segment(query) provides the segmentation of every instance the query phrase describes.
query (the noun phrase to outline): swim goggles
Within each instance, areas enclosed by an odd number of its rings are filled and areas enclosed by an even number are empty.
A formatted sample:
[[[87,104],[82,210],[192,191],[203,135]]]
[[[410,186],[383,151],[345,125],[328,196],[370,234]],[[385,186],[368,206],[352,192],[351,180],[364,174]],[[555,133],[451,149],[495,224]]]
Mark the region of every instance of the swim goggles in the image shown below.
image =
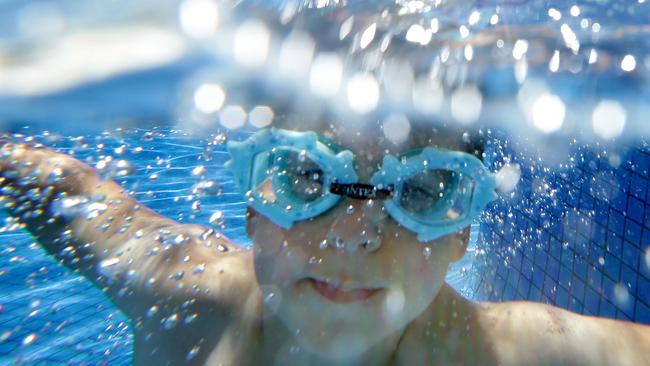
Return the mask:
[[[455,232],[468,226],[497,195],[494,175],[487,170],[479,159],[468,153],[428,147],[400,155],[385,155],[381,167],[372,177],[368,183],[360,183],[354,167],[354,154],[350,151],[341,149],[332,142],[314,132],[299,132],[272,128],[259,131],[244,141],[227,143],[231,159],[226,166],[234,175],[238,185],[248,198],[249,205],[277,225],[289,230],[296,222],[318,216],[335,206],[344,196],[353,199],[370,199],[381,201],[389,215],[402,226],[416,233],[419,241],[426,242]]]

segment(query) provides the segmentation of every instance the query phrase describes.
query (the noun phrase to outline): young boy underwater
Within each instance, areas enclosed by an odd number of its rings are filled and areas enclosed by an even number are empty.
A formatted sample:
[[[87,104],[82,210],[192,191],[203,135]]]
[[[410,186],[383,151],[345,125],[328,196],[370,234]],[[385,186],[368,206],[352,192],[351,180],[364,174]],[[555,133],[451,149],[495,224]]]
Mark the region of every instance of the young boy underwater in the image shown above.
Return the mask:
[[[133,200],[116,182],[104,180],[90,167],[71,157],[28,144],[4,144],[0,161],[1,182],[5,208],[21,220],[44,248],[67,266],[95,283],[132,321],[135,343],[135,365],[552,365],[648,365],[650,327],[608,319],[583,316],[544,304],[528,302],[476,303],[463,298],[444,282],[449,264],[463,257],[469,240],[469,226],[495,196],[495,179],[460,136],[427,127],[412,131],[408,140],[397,144],[386,139],[378,125],[354,134],[340,126],[317,127],[308,132],[294,126],[261,130],[244,142],[231,142],[229,168],[248,199],[247,231],[254,244],[251,251],[241,248],[212,229],[197,225],[181,224],[157,214]],[[54,207],[84,207],[78,214],[56,215]]]

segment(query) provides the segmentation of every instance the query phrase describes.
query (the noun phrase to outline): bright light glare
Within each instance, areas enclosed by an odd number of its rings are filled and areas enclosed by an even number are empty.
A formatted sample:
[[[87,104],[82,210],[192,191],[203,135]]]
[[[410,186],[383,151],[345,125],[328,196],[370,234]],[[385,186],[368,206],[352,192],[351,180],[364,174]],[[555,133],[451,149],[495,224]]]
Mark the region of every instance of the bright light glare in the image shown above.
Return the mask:
[[[505,193],[509,193],[513,191],[516,187],[520,179],[521,175],[521,169],[519,164],[513,164],[507,163],[497,172],[496,177],[496,182],[497,188],[500,192]]]
[[[439,30],[439,25],[440,27],[439,21],[437,18],[433,18],[430,23],[430,25],[432,33],[437,33]]]
[[[465,26],[463,25],[459,27],[459,31],[460,35],[462,38],[466,38],[469,36],[470,32],[468,28]]]
[[[418,111],[427,114],[432,114],[440,112],[444,98],[444,92],[441,83],[436,79],[431,79],[426,76],[424,76],[417,79],[413,88],[413,105]]]
[[[591,49],[589,56],[588,64],[593,64],[597,62],[598,60],[598,54],[597,50],[593,49]]]
[[[480,19],[481,14],[480,12],[475,10],[475,11],[472,12],[469,17],[468,20],[469,25],[475,25]]]
[[[364,49],[371,43],[375,36],[376,30],[376,23],[372,23],[362,34],[360,40],[360,49]]]
[[[560,129],[563,124],[565,116],[565,106],[562,100],[558,96],[551,94],[543,94],[536,99],[532,106],[532,118],[534,126],[539,130],[545,133],[551,133]]]
[[[367,113],[375,109],[379,99],[380,94],[379,90],[379,86],[376,80],[372,75],[366,74],[355,74],[349,81],[347,85],[347,91],[348,103],[353,110],[359,113]]]
[[[526,53],[528,50],[528,42],[525,40],[521,39],[516,41],[513,47],[512,55],[516,60],[520,60]]]
[[[217,3],[212,0],[185,0],[179,5],[178,15],[180,26],[184,33],[193,38],[206,38],[215,34],[219,23],[219,11]]]
[[[339,32],[339,39],[342,40],[351,32],[354,21],[354,18],[355,17],[351,16],[345,20],[341,25]]]
[[[339,90],[342,78],[343,69],[343,65],[340,59],[336,54],[330,53],[321,53],[314,61],[311,66],[310,79],[310,87],[313,92],[321,96],[328,97],[336,95]]]
[[[411,126],[409,121],[404,115],[400,114],[392,114],[384,120],[382,125],[385,138],[395,144],[400,144],[404,142],[408,139],[411,130]]]
[[[578,5],[574,5],[570,8],[570,12],[571,16],[576,17],[580,15],[580,9]]]
[[[549,70],[552,72],[556,72],[559,70],[560,58],[560,54],[558,50],[555,50],[551,59],[549,62]]]
[[[220,85],[207,83],[209,84],[204,84],[197,88],[193,96],[195,107],[202,112],[208,114],[216,112],[221,109],[225,100],[225,93]]]
[[[565,44],[569,48],[575,53],[580,49],[580,43],[575,32],[571,28],[568,24],[561,24],[560,31],[563,37]]]
[[[289,35],[284,41],[281,48],[279,59],[279,70],[285,75],[293,77],[300,78],[308,74],[312,59],[315,47],[315,44],[313,40],[308,34],[295,32]]]
[[[418,43],[422,45],[428,44],[431,40],[434,30],[430,29],[425,30],[420,24],[416,24],[411,25],[406,34],[405,39],[410,42],[414,43]]]
[[[454,119],[463,124],[469,124],[474,122],[479,118],[482,107],[482,95],[479,89],[473,85],[467,85],[455,90],[451,97],[451,113]]]
[[[229,129],[234,130],[243,127],[246,122],[246,113],[241,106],[237,105],[231,105],[224,107],[220,114],[220,123],[225,127]]]
[[[258,128],[262,128],[267,126],[271,124],[273,120],[274,116],[273,110],[269,107],[264,105],[254,107],[249,113],[250,124]]]
[[[470,44],[467,44],[464,49],[464,56],[467,61],[471,61],[473,58],[473,53],[474,55],[473,48]]]
[[[592,115],[592,121],[594,132],[601,137],[605,139],[610,139],[621,135],[624,129],[626,122],[626,113],[624,108],[617,101],[609,100],[602,100],[594,109]]]
[[[237,30],[234,37],[234,48],[233,50],[235,59],[243,65],[249,67],[257,67],[261,66],[265,63],[268,53],[270,37],[269,31],[264,23],[256,20],[250,20],[243,23]]]
[[[556,21],[560,20],[562,16],[560,12],[556,9],[554,8],[550,8],[548,11],[548,13],[549,17],[550,17]]]
[[[620,66],[622,70],[626,72],[630,72],[634,70],[636,67],[636,61],[634,57],[634,56],[627,54],[622,60]]]

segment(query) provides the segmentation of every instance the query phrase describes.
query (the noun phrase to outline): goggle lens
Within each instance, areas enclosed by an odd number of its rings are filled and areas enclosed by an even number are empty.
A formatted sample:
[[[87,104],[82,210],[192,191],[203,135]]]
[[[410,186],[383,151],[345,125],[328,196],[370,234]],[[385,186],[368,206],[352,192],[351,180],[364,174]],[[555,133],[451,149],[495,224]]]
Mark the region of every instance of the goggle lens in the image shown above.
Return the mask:
[[[325,194],[325,175],[322,169],[306,151],[298,151],[288,148],[276,148],[270,151],[260,153],[255,156],[252,172],[252,185],[251,189],[268,203],[291,205],[307,204],[316,201]]]
[[[397,199],[403,211],[414,219],[426,224],[431,224],[464,219],[468,215],[474,193],[475,184],[474,179],[462,173],[451,170],[439,169],[430,169],[421,172],[405,180],[400,187]]]

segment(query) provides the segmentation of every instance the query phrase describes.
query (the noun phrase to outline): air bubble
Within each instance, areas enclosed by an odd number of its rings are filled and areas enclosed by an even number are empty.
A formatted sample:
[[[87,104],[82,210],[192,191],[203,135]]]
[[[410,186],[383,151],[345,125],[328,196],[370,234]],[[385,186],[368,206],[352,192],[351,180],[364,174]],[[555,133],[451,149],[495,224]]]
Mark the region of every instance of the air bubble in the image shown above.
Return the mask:
[[[432,251],[430,247],[429,248],[428,246],[423,249],[423,254],[425,258],[428,258],[431,254]]]
[[[213,225],[220,226],[223,224],[224,220],[224,213],[221,211],[215,211],[211,216],[209,219],[209,223]]]
[[[200,346],[196,345],[189,351],[186,357],[186,360],[189,361],[195,358],[198,354],[200,350]]]
[[[159,313],[159,307],[156,305],[152,305],[148,310],[146,314],[147,317],[150,318],[154,316]]]
[[[198,315],[199,314],[194,313],[189,315],[184,319],[183,323],[187,325],[188,324],[190,324],[197,319]]]
[[[204,166],[200,165],[194,168],[191,173],[193,177],[194,176],[200,176],[204,175],[206,170]]]
[[[163,324],[164,328],[168,330],[172,329],[178,324],[179,318],[178,314],[175,313],[163,320]]]

